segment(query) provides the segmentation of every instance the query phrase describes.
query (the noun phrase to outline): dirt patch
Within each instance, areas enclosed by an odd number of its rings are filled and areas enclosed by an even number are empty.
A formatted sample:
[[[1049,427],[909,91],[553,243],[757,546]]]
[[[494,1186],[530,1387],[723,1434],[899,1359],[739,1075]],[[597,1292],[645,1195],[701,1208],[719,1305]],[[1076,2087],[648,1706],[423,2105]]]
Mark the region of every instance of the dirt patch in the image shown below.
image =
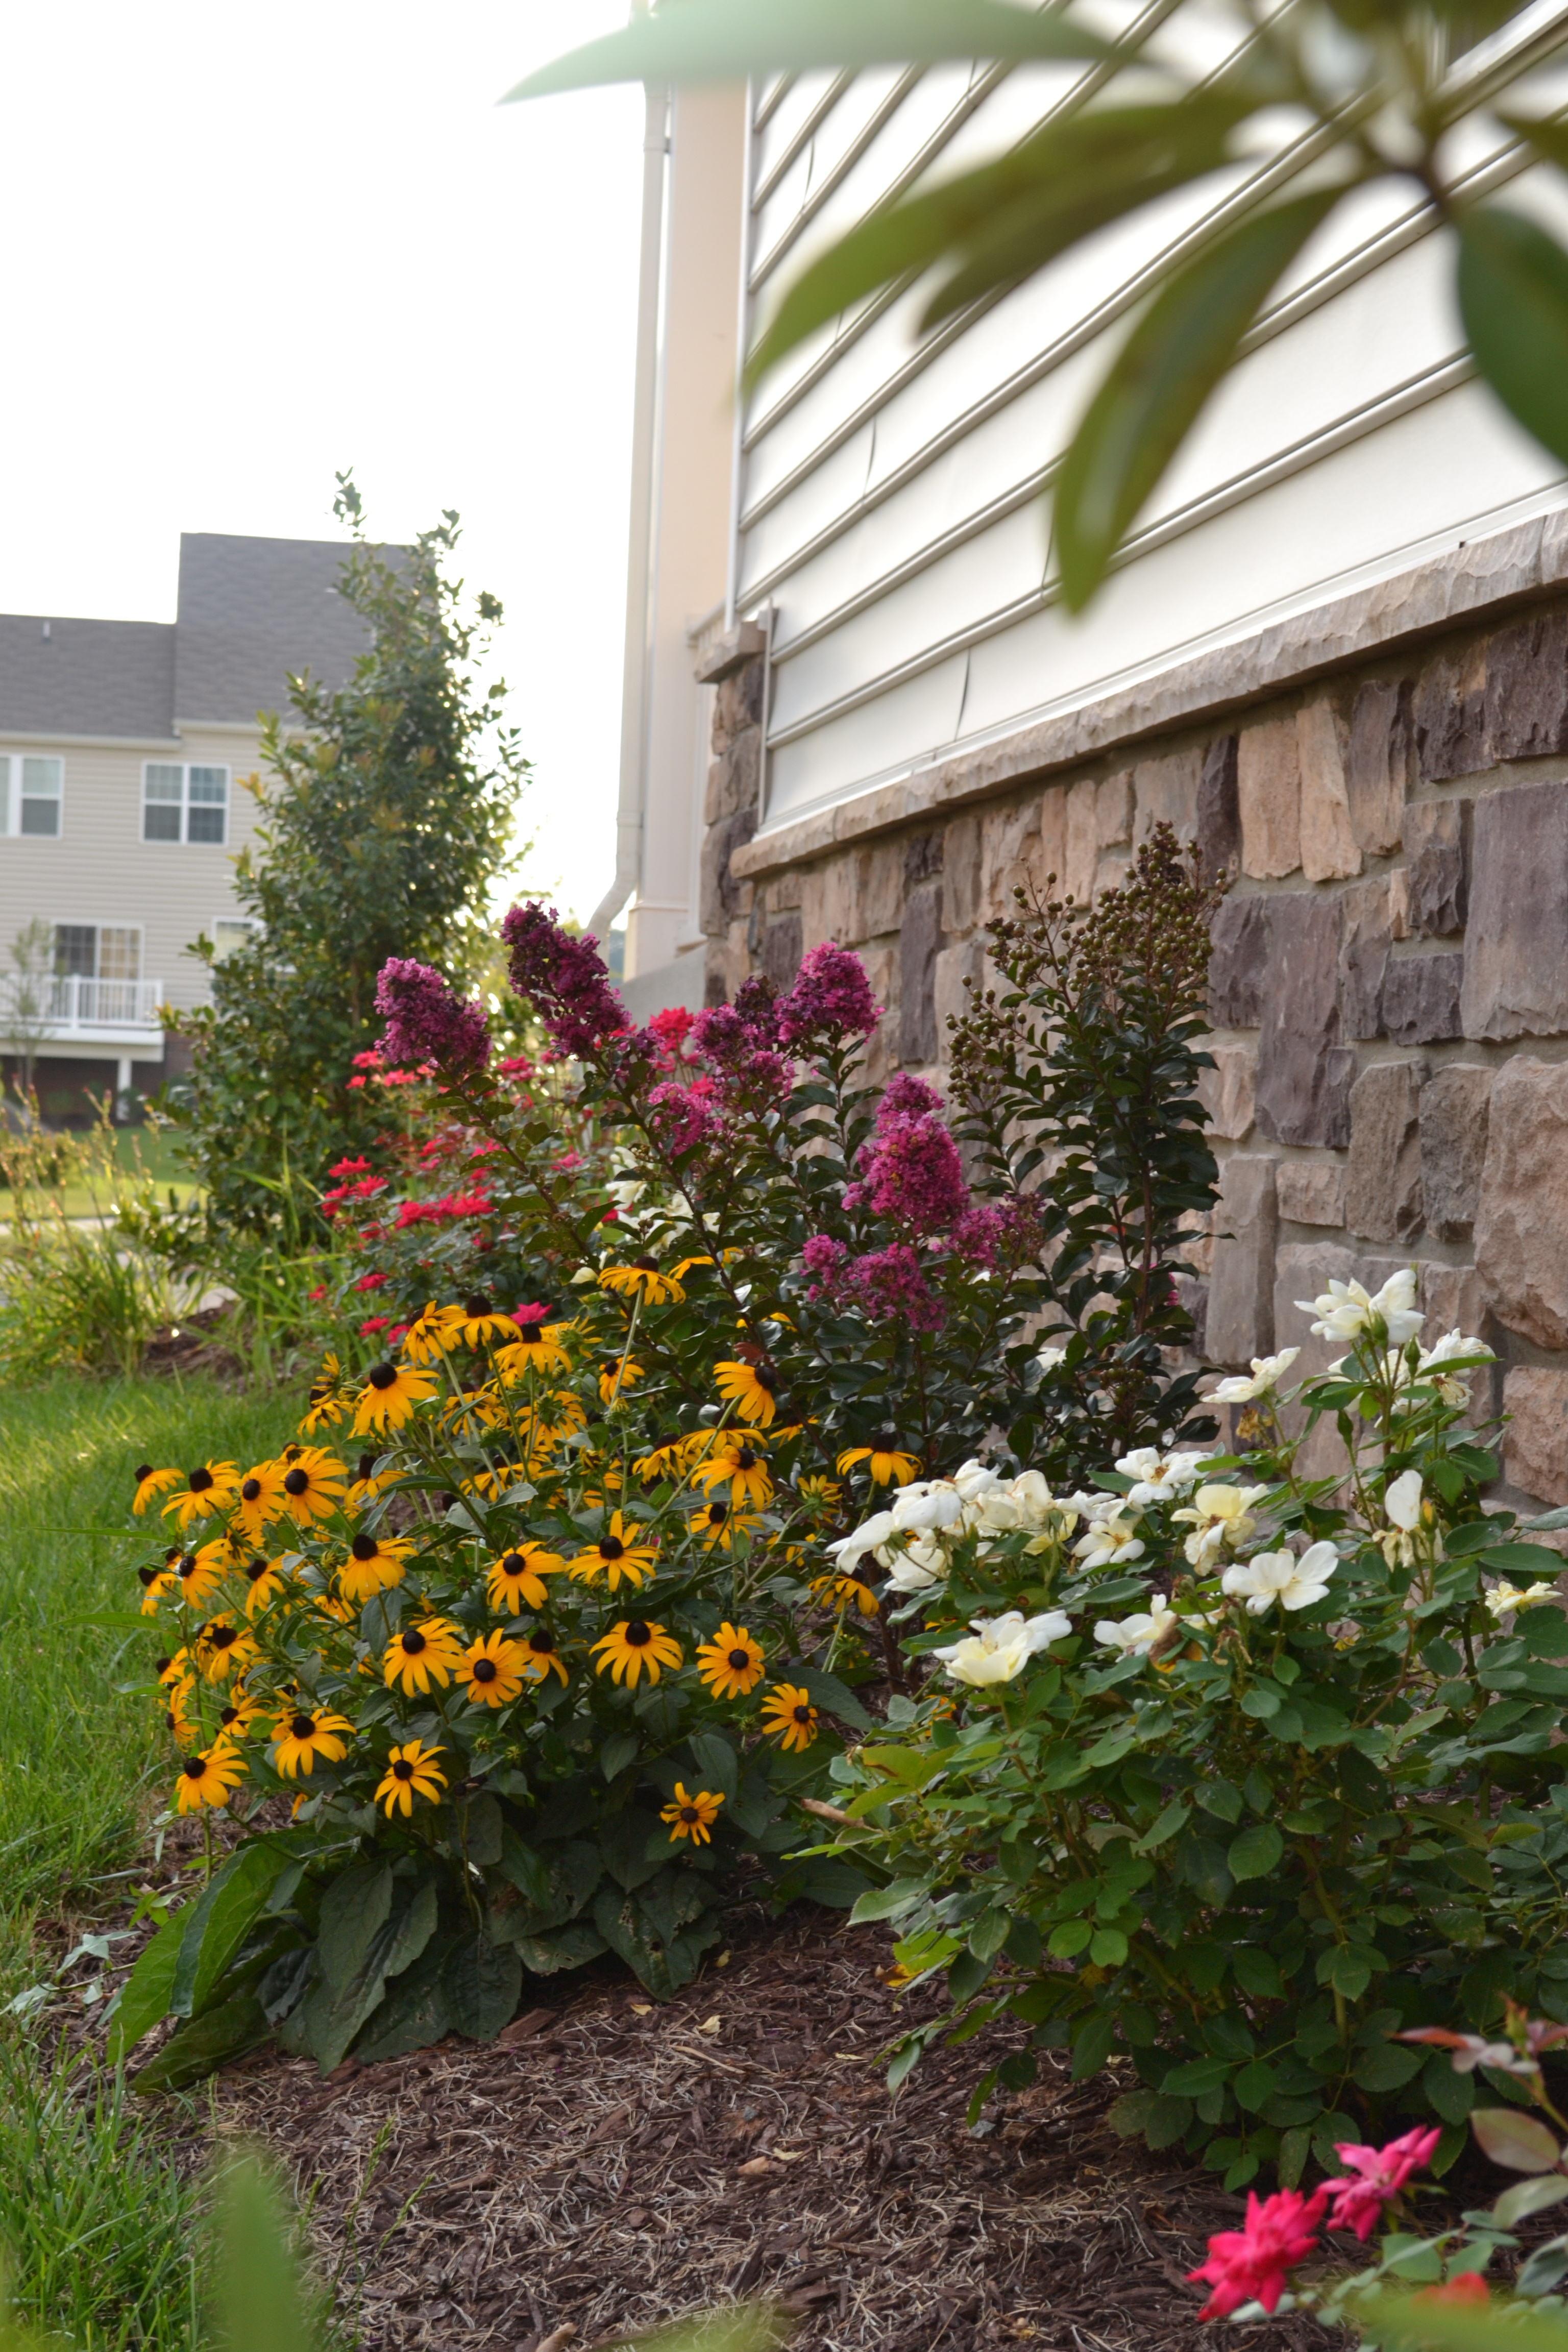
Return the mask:
[[[1214,2340],[1195,2321],[1201,2293],[1184,2282],[1212,2230],[1234,2226],[1244,2200],[1223,2194],[1214,2179],[1118,2139],[1103,2120],[1114,2083],[1071,2084],[1061,2061],[1029,2092],[994,2101],[977,2133],[964,2120],[975,2077],[1010,2044],[1005,2035],[931,2056],[890,2101],[876,2057],[911,2011],[879,1981],[887,1944],[876,1930],[846,1931],[824,1914],[795,1913],[780,1925],[761,1923],[678,2000],[658,2006],[623,1978],[581,1979],[487,2048],[459,2042],[321,2082],[311,2065],[264,2052],[219,2080],[217,2128],[260,2138],[293,2172],[327,2263],[359,2288],[364,2352],[428,2352],[458,2343],[526,2352],[569,2322],[580,2352],[693,2309],[740,2295],[777,2297],[796,2315],[801,2352],[952,2352],[1029,2343],[1049,2352],[1182,2352]],[[1270,2331],[1279,2352],[1327,2347],[1325,2332],[1297,2319]]]

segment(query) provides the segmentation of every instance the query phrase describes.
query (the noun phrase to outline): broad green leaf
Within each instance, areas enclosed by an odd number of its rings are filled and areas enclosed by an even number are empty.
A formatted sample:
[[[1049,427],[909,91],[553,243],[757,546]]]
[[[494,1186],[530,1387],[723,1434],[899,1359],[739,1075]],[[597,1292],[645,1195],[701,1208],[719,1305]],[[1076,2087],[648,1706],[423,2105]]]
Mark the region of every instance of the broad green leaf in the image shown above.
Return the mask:
[[[1107,2120],[1121,2137],[1142,2136],[1152,2148],[1161,2148],[1179,2138],[1193,2120],[1192,2102],[1149,2088],[1141,2088],[1120,2096],[1108,2111]]]
[[[753,382],[807,335],[862,298],[907,273],[946,263],[950,270],[921,318],[923,329],[984,294],[1019,283],[1085,236],[1225,163],[1227,136],[1250,110],[1251,101],[1228,93],[1202,92],[1172,104],[1090,109],[1044,129],[1006,154],[902,201],[879,207],[793,279],[747,366]]]
[[[1568,2179],[1553,2171],[1520,2181],[1500,2197],[1493,2209],[1493,2218],[1501,2229],[1511,2231],[1518,2222],[1568,2198]]]
[[[1515,418],[1560,461],[1568,464],[1568,252],[1534,223],[1503,206],[1490,205],[1460,215],[1458,289],[1462,320],[1479,373]]]
[[[212,2073],[225,2062],[268,2039],[271,2031],[258,1999],[251,1992],[237,1994],[181,2027],[147,2064],[138,2071],[132,2086],[140,2094],[181,2088]]]
[[[1169,279],[1126,340],[1084,416],[1064,458],[1055,492],[1053,529],[1064,601],[1071,611],[1081,611],[1102,580],[1121,541],[1157,484],[1215,386],[1235,361],[1238,343],[1282,274],[1339,200],[1331,190],[1293,199],[1246,217]]]
[[[910,1908],[929,1892],[928,1881],[900,1879],[883,1886],[874,1888],[858,1899],[850,1915],[849,1924],[854,1925],[892,1917]]]
[[[1511,2170],[1532,2174],[1548,2172],[1558,2165],[1562,2154],[1554,2136],[1533,2116],[1509,2108],[1481,2108],[1471,2111],[1470,2125],[1477,2141],[1491,2161]]]
[[[1118,1968],[1126,1961],[1128,1955],[1128,1939],[1121,1931],[1111,1928],[1100,1928],[1093,1934],[1089,1947],[1089,1957],[1092,1963],[1100,1967]]]
[[[805,1686],[813,1706],[835,1716],[853,1730],[866,1733],[880,1728],[847,1685],[836,1675],[802,1663],[790,1668],[791,1679]]]
[[[522,1964],[515,1949],[499,1950],[482,1937],[465,1939],[448,1958],[443,1979],[454,2029],[467,2037],[482,2042],[492,2041],[515,2014],[522,1979]]]
[[[1147,1854],[1155,1851],[1184,1827],[1190,1815],[1190,1808],[1183,1800],[1177,1800],[1164,1809],[1148,1831],[1135,1843],[1132,1851],[1140,1854]]]
[[[349,1868],[331,1883],[322,1898],[318,1941],[321,1969],[327,1986],[335,1990],[347,1987],[355,1977],[388,1915],[392,1900],[393,1874],[389,1862],[372,1861]]]
[[[119,2061],[156,2024],[167,2014],[184,1936],[194,1905],[165,1921],[140,1955],[117,2000],[108,2030],[107,2053],[111,2061]]]
[[[990,1960],[1007,1943],[1012,1923],[1005,1912],[993,1908],[981,1914],[972,1927],[968,1938],[968,1948],[980,1960]]]
[[[1256,1824],[1237,1836],[1229,1846],[1226,1859],[1231,1874],[1237,1882],[1265,1876],[1274,1870],[1284,1853],[1284,1841],[1279,1832],[1272,1823],[1264,1822]]]
[[[593,41],[526,77],[508,93],[504,103],[615,82],[734,82],[781,71],[958,60],[1019,61],[1034,58],[1100,59],[1110,53],[1106,42],[1056,11],[1045,12],[1003,5],[1003,0],[681,0],[634,20],[626,29]]]
[[[200,2014],[219,1979],[265,1907],[275,1884],[293,1859],[287,1851],[258,1842],[243,1846],[217,1870],[189,1913],[168,2003],[172,2013],[186,2018]]]
[[[1222,2086],[1234,2072],[1234,2062],[1221,2057],[1207,2056],[1189,2061],[1176,2066],[1165,2076],[1163,2087],[1176,2095],[1197,2096]]]
[[[1075,1918],[1054,1928],[1048,1939],[1047,1949],[1054,1958],[1072,1958],[1088,1948],[1093,1932],[1088,1921]]]

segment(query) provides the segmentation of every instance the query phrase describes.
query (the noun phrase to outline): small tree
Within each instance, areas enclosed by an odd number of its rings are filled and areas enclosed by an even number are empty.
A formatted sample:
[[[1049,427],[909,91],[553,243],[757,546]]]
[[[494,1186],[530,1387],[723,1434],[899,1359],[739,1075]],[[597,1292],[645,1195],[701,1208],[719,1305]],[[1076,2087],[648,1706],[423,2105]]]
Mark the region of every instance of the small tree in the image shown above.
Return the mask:
[[[10,950],[11,971],[0,982],[0,1042],[17,1062],[17,1091],[26,1102],[32,1098],[38,1047],[47,1039],[50,1026],[54,953],[54,929],[44,919],[35,917],[14,936]]]
[[[300,1213],[296,1176],[314,1177],[329,1159],[374,1140],[391,1117],[384,1092],[353,1081],[354,1055],[370,1049],[377,1034],[375,976],[389,957],[416,957],[464,986],[480,974],[492,950],[483,911],[489,886],[507,866],[517,793],[529,773],[513,729],[501,724],[502,683],[479,691],[470,664],[502,608],[487,593],[465,610],[462,585],[444,571],[460,536],[453,511],[406,549],[380,549],[364,540],[362,496],[344,474],[333,506],[355,531],[339,591],[367,622],[371,641],[348,684],[333,691],[307,677],[289,679],[294,724],[268,717],[261,738],[268,778],[248,782],[261,810],[257,844],[236,860],[237,898],[257,926],[249,942],[219,962],[205,938],[195,948],[212,970],[212,1004],[180,1023],[195,1043],[194,1068],[171,1102],[184,1121],[187,1149],[218,1222],[265,1230]]]

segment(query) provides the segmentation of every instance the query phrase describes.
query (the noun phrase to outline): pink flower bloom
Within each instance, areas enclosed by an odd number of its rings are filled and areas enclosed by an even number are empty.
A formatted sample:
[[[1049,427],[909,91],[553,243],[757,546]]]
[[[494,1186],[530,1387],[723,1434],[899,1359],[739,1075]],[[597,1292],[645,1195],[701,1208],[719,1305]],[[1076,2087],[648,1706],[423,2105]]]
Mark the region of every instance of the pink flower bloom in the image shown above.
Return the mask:
[[[688,1008],[680,1007],[668,1007],[657,1013],[648,1024],[649,1029],[670,1055],[678,1055],[693,1024],[694,1016]]]
[[[313,1303],[324,1298],[328,1294],[328,1286],[323,1284],[316,1287],[308,1293],[309,1299]]]
[[[681,1157],[713,1139],[720,1130],[710,1106],[695,1088],[689,1089],[668,1080],[654,1087],[649,1097],[654,1125],[662,1147],[673,1156]]]
[[[940,1114],[939,1098],[919,1080],[896,1078],[885,1091],[876,1116],[876,1136],[857,1156],[864,1183],[847,1192],[846,1203],[854,1209],[863,1201],[874,1213],[889,1218],[924,1235],[957,1225],[970,1209],[970,1195],[956,1146]]]
[[[383,1272],[370,1272],[357,1279],[352,1286],[356,1291],[370,1291],[384,1286],[387,1277]]]
[[[361,1336],[373,1336],[387,1328],[392,1318],[384,1317],[368,1318],[359,1327]]]
[[[512,1313],[512,1320],[521,1327],[543,1323],[549,1319],[551,1309],[547,1304],[539,1302],[519,1304]]]
[[[333,1177],[344,1180],[353,1177],[368,1175],[371,1171],[369,1162],[363,1157],[350,1159],[345,1157],[330,1169],[329,1173]]]
[[[777,1003],[777,1039],[785,1046],[807,1040],[838,1044],[853,1034],[868,1034],[881,1016],[859,957],[829,942],[824,942],[805,955],[790,992]]]
[[[1244,2229],[1210,2236],[1206,2262],[1187,2275],[1190,2280],[1206,2282],[1214,2289],[1199,2315],[1200,2320],[1226,2317],[1246,2302],[1257,2300],[1268,2314],[1276,2309],[1289,2271],[1314,2249],[1328,2191],[1321,2186],[1309,2200],[1294,2189],[1282,2189],[1263,2200],[1250,2192]]]
[[[350,1078],[347,1082],[347,1086],[350,1090],[363,1088],[366,1083],[365,1078],[362,1076]]]
[[[804,1245],[802,1253],[803,1269],[814,1278],[807,1296],[813,1300],[825,1297],[832,1300],[837,1294],[842,1270],[849,1255],[847,1246],[826,1235],[817,1234],[810,1237]]]
[[[415,960],[393,958],[383,966],[377,982],[376,1007],[388,1023],[380,1043],[387,1060],[405,1068],[426,1061],[448,1068],[481,1068],[489,1057],[490,1044],[485,1011],[477,1001],[459,998],[438,971]]]
[[[1327,2221],[1329,2228],[1352,2231],[1363,2243],[1380,2220],[1384,2208],[1396,2197],[1415,2173],[1427,2165],[1441,2136],[1440,2127],[1416,2127],[1379,2149],[1353,2144],[1335,2144],[1337,2153],[1347,2168],[1347,2175],[1324,2181],[1323,2189],[1336,2195]]]
[[[555,910],[531,902],[513,906],[502,922],[501,937],[510,950],[510,975],[514,990],[533,1003],[559,1051],[567,1057],[583,1058],[628,1026],[626,1011],[611,985],[594,934],[573,937],[561,929]]]

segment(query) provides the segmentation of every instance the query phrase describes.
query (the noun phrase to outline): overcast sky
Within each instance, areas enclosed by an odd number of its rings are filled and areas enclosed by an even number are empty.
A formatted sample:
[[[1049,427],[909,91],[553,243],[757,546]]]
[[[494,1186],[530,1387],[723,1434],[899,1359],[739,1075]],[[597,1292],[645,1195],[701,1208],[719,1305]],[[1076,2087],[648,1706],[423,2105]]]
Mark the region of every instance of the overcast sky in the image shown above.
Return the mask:
[[[57,0],[0,14],[7,130],[0,146],[8,302],[0,610],[173,620],[180,530],[331,538],[333,471],[353,465],[376,535],[408,536],[449,506],[462,513],[467,578],[504,601],[500,663],[537,778],[523,819],[538,842],[526,876],[585,918],[613,873],[642,112],[641,89],[620,89],[498,109],[496,100],[531,66],[626,19],[623,0],[275,0],[263,11],[188,0]]]

